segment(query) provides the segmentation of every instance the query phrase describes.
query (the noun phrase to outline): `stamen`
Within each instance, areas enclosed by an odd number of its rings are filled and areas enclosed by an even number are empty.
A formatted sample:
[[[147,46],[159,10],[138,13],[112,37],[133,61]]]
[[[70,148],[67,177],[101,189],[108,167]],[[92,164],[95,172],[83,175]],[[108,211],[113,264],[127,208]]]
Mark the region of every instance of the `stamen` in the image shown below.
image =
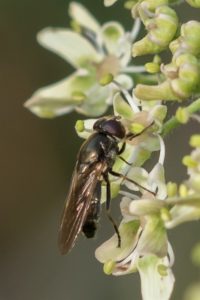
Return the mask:
[[[130,66],[123,68],[123,71],[127,73],[139,73],[146,72],[146,68],[144,66],[140,65],[136,66],[138,65],[134,65]]]
[[[87,28],[83,26],[81,26],[82,31],[82,35],[92,44],[99,53],[105,55],[105,51],[102,39],[101,40],[100,34],[98,37],[96,33],[97,32],[95,32],[91,29]]]
[[[140,110],[137,104],[134,100],[134,98],[130,95],[128,91],[121,86],[116,80],[115,81],[114,79],[112,83],[116,85],[120,90],[123,95],[131,107],[134,112],[137,113],[135,112],[140,112]]]
[[[164,164],[165,156],[165,146],[163,138],[158,134],[157,135],[159,139],[160,145],[160,153],[158,162],[162,165]]]
[[[131,32],[130,34],[130,38],[133,43],[137,38],[140,30],[141,24],[140,18],[136,18]]]
[[[175,259],[174,253],[172,247],[170,243],[168,241],[168,251],[169,263],[169,267],[172,267],[174,263]]]

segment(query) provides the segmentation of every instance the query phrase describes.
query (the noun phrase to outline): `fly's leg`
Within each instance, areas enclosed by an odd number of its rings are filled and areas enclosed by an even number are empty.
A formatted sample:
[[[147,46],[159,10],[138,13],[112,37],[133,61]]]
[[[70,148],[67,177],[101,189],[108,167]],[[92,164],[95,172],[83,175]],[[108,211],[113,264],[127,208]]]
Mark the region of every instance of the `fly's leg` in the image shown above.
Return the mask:
[[[120,159],[130,166],[132,166],[132,163],[130,163],[123,158],[124,157],[119,156]]]
[[[120,155],[121,154],[125,151],[126,146],[126,142],[123,142],[121,149],[118,149],[118,153],[117,153],[119,156],[118,157],[127,164],[131,166],[133,164],[131,163],[130,163],[127,161],[122,157]]]
[[[151,123],[151,124],[144,128],[141,132],[137,134],[129,133],[126,135],[126,139],[131,140],[134,138],[135,138],[141,135],[142,134],[154,124],[154,122]],[[131,163],[130,163],[127,161],[122,157],[119,155],[122,154],[125,150],[126,146],[126,142],[123,142],[121,149],[118,149],[118,153],[116,153],[120,156],[118,157],[127,164],[131,166],[133,164]]]
[[[103,177],[106,183],[106,213],[114,228],[118,238],[118,243],[117,247],[121,247],[121,237],[117,226],[115,222],[110,213],[110,209],[111,195],[110,184],[108,176],[108,174],[103,174]]]
[[[118,149],[118,154],[117,152],[118,155],[122,154],[125,150],[126,146],[126,142],[123,142],[121,149]]]
[[[130,182],[134,184],[140,188],[154,195],[155,196],[156,194],[148,189],[144,187],[135,181],[122,174],[116,172],[112,170],[109,170],[109,173],[114,176],[121,178]]]
[[[126,136],[126,139],[131,140],[141,135],[142,134],[151,127],[154,123],[154,121],[151,123],[140,132],[136,134],[130,133],[129,132]]]

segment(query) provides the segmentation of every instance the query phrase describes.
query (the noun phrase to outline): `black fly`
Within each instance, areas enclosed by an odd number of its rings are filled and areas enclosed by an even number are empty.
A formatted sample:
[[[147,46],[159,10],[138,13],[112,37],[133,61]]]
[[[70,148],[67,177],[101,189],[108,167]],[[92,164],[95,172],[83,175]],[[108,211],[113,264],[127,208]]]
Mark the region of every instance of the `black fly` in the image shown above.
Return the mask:
[[[94,237],[100,214],[101,185],[104,180],[106,184],[106,191],[107,195],[106,200],[106,208],[107,214],[114,227],[118,237],[118,248],[121,244],[121,238],[117,227],[109,212],[110,206],[111,195],[109,178],[108,177],[109,173],[117,177],[124,178],[140,186],[140,185],[121,174],[114,172],[112,169],[117,157],[125,150],[125,138],[131,139],[136,136],[132,134],[126,136],[125,129],[118,117],[105,117],[96,121],[93,127],[94,132],[83,144],[78,154],[77,161],[73,174],[70,188],[63,214],[59,232],[59,246],[61,254],[64,254],[70,251],[74,245],[79,234],[82,231],[88,239],[89,238]],[[123,146],[119,149],[118,143],[124,140]]]

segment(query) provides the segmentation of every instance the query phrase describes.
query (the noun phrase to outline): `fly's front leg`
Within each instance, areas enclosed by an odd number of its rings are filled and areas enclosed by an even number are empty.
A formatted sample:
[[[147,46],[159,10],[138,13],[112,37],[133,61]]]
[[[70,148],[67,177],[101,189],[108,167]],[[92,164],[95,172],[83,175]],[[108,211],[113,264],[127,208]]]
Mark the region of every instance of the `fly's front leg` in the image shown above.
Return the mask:
[[[106,211],[107,215],[113,226],[117,235],[118,239],[118,243],[117,247],[121,247],[121,237],[117,226],[115,222],[110,213],[111,194],[110,184],[108,176],[109,175],[104,173],[103,176],[104,179],[106,183]]]
[[[150,122],[150,125],[149,125],[143,129],[140,133],[135,134],[131,133],[129,133],[126,135],[126,139],[131,140],[141,135],[151,127],[154,123],[154,120],[151,124]]]
[[[109,173],[114,176],[121,178],[130,182],[134,184],[140,188],[154,195],[155,196],[156,194],[148,189],[144,187],[135,181],[122,174],[119,173],[112,170],[109,170]]]

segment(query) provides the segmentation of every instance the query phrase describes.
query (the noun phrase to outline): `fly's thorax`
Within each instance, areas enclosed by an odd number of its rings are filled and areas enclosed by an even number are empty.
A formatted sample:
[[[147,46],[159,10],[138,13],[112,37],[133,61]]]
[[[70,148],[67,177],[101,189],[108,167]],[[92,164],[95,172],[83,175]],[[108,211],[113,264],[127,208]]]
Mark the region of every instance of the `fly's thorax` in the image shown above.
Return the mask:
[[[114,138],[110,136],[106,136],[106,139],[103,143],[102,141],[102,146],[104,151],[102,155],[101,160],[102,160],[106,161],[107,169],[111,169],[115,162],[118,152],[118,141]]]
[[[114,138],[106,135],[102,133],[93,133],[85,142],[82,146],[79,153],[78,157],[78,161],[80,165],[83,164],[91,164],[102,161],[107,162],[110,164],[110,159],[111,161],[115,160],[117,154],[118,144],[117,140]]]

